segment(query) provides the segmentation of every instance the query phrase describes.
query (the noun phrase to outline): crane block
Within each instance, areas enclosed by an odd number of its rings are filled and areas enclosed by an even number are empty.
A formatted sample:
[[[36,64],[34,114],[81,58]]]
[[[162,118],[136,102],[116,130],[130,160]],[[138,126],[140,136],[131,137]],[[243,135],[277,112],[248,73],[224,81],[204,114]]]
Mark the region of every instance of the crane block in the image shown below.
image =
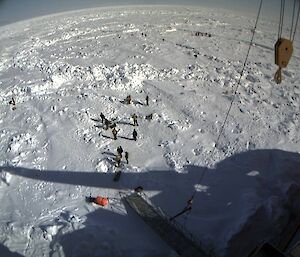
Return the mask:
[[[275,80],[277,84],[280,84],[282,80],[281,71],[281,69],[287,67],[288,64],[293,52],[293,45],[292,41],[289,40],[284,38],[279,38],[276,43],[275,46],[275,64],[279,66],[279,67],[274,76],[274,80]]]
[[[288,64],[293,52],[293,45],[292,41],[289,40],[284,38],[279,38],[275,45],[275,64],[279,66],[279,68],[283,68],[287,67]]]

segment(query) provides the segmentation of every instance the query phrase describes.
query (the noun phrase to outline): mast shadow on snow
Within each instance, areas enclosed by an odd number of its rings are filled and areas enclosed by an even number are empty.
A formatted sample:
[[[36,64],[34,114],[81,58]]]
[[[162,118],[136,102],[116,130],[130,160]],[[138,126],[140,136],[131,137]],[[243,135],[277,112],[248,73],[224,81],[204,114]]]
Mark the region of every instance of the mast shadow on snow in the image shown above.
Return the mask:
[[[151,201],[169,215],[173,215],[182,209],[192,193],[196,189],[193,208],[187,220],[183,217],[179,217],[178,222],[186,222],[186,227],[206,244],[218,249],[217,237],[228,237],[227,245],[222,247],[227,251],[224,256],[239,257],[250,251],[263,240],[269,240],[276,243],[282,231],[287,224],[291,216],[296,215],[300,216],[300,154],[274,149],[261,149],[236,154],[219,162],[214,168],[210,169],[204,167],[189,165],[184,167],[184,171],[180,173],[173,170],[154,170],[136,173],[124,172],[119,182],[113,182],[114,174],[108,173],[40,170],[6,166],[0,168],[3,171],[26,178],[51,182],[90,187],[108,188],[120,190],[132,189],[138,186],[143,186],[145,191],[156,191]],[[69,249],[69,242],[78,242],[77,238],[80,237],[83,243],[90,244],[88,236],[85,240],[82,235],[93,233],[101,226],[108,228],[110,224],[113,228],[117,224],[117,235],[128,243],[126,237],[126,231],[133,231],[131,224],[144,223],[138,219],[131,223],[132,211],[127,210],[127,215],[121,215],[113,212],[108,209],[100,209],[87,215],[86,225],[83,231],[78,230],[64,236],[59,240],[64,249]],[[283,210],[281,214],[286,216],[285,222],[282,222],[275,226],[269,222],[270,214],[277,208]],[[165,254],[171,249],[155,240],[149,246],[149,253],[158,254],[157,250],[161,250]],[[146,225],[135,226],[137,240],[141,232],[150,233]],[[106,253],[118,255],[116,248],[109,248]],[[205,175],[200,185],[195,185],[204,171]],[[103,241],[103,237],[95,238],[95,245]],[[223,231],[219,231],[220,224],[223,224]],[[72,256],[71,252],[65,256]],[[126,249],[126,244],[124,244],[124,252]]]

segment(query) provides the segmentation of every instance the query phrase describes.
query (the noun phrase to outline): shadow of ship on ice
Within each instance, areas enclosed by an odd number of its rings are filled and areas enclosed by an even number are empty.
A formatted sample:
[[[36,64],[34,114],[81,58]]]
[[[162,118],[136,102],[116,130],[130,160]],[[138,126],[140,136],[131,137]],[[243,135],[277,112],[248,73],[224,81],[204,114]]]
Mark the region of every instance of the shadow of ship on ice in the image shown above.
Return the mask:
[[[16,252],[11,252],[8,248],[1,244],[0,245],[0,256],[7,257],[24,257],[24,256]]]
[[[212,169],[196,166],[185,166],[185,170],[182,174],[172,170],[159,170],[137,173],[124,172],[119,182],[113,182],[113,175],[94,172],[84,172],[37,170],[14,167],[1,167],[1,169],[22,177],[52,182],[103,188],[132,189],[140,185],[146,190],[161,192],[150,199],[155,204],[161,207],[163,211],[170,215],[174,214],[181,210],[192,193],[195,186],[197,190],[192,212],[186,221],[183,215],[178,220],[186,223],[186,227],[206,244],[213,248],[217,256],[241,257],[247,255],[261,240],[270,240],[276,244],[281,232],[288,223],[291,216],[300,214],[300,154],[271,149],[244,152],[234,155],[220,162]],[[62,246],[67,257],[84,255],[109,256],[141,256],[145,251],[149,255],[171,256],[175,254],[151,230],[126,207],[128,215],[122,215],[112,212],[108,209],[100,209],[87,215],[84,228],[62,236],[56,239]],[[143,243],[141,249],[132,249],[126,236],[129,232],[137,240],[146,235],[148,242]],[[205,176],[200,185],[196,185],[202,173],[206,169]],[[80,248],[83,253],[77,254]],[[129,224],[135,224],[134,228]]]

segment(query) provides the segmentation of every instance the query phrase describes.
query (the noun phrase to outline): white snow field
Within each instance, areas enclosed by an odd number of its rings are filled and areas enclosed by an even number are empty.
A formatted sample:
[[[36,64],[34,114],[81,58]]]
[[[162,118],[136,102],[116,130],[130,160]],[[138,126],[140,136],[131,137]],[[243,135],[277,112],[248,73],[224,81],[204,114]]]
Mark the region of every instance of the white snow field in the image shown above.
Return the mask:
[[[300,124],[299,120],[300,106],[300,38],[297,32],[294,44],[294,54],[287,69],[283,69],[283,82],[278,86],[273,79],[275,71],[273,46],[276,42],[278,24],[260,18],[247,65],[230,116],[217,146],[216,142],[249,46],[255,19],[224,11],[203,8],[166,6],[144,7],[130,7],[91,9],[48,16],[0,27],[0,200],[0,256],[28,257],[55,256],[75,257],[82,256],[176,256],[176,252],[157,236],[120,197],[120,191],[126,193],[141,185],[153,203],[171,216],[182,210],[196,189],[192,212],[176,219],[189,230],[216,257],[244,257],[262,240],[276,240],[289,221],[291,213],[300,213]],[[129,165],[122,159],[122,175],[119,182],[113,182],[116,150],[118,146],[129,152]],[[118,140],[113,140],[111,130],[104,130],[100,118],[100,112],[117,124]],[[109,196],[110,205],[103,207],[85,202],[85,196]],[[130,116],[134,113],[138,114],[137,141],[132,140],[133,125]],[[122,102],[130,94],[133,101],[129,106]],[[284,26],[283,35],[288,37],[290,31]],[[153,120],[144,119],[148,114],[153,114]],[[149,95],[149,107],[145,103],[145,96]],[[13,97],[16,103],[15,108],[10,103]]]

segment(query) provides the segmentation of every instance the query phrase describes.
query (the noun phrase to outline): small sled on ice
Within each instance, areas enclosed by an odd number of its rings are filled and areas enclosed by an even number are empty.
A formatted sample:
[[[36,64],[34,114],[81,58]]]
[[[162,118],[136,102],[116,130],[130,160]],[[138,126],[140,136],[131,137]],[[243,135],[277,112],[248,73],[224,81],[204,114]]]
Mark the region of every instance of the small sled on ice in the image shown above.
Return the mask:
[[[107,197],[102,197],[100,196],[94,197],[88,196],[90,197],[86,197],[86,202],[90,203],[94,203],[103,207],[108,205],[109,202]]]

